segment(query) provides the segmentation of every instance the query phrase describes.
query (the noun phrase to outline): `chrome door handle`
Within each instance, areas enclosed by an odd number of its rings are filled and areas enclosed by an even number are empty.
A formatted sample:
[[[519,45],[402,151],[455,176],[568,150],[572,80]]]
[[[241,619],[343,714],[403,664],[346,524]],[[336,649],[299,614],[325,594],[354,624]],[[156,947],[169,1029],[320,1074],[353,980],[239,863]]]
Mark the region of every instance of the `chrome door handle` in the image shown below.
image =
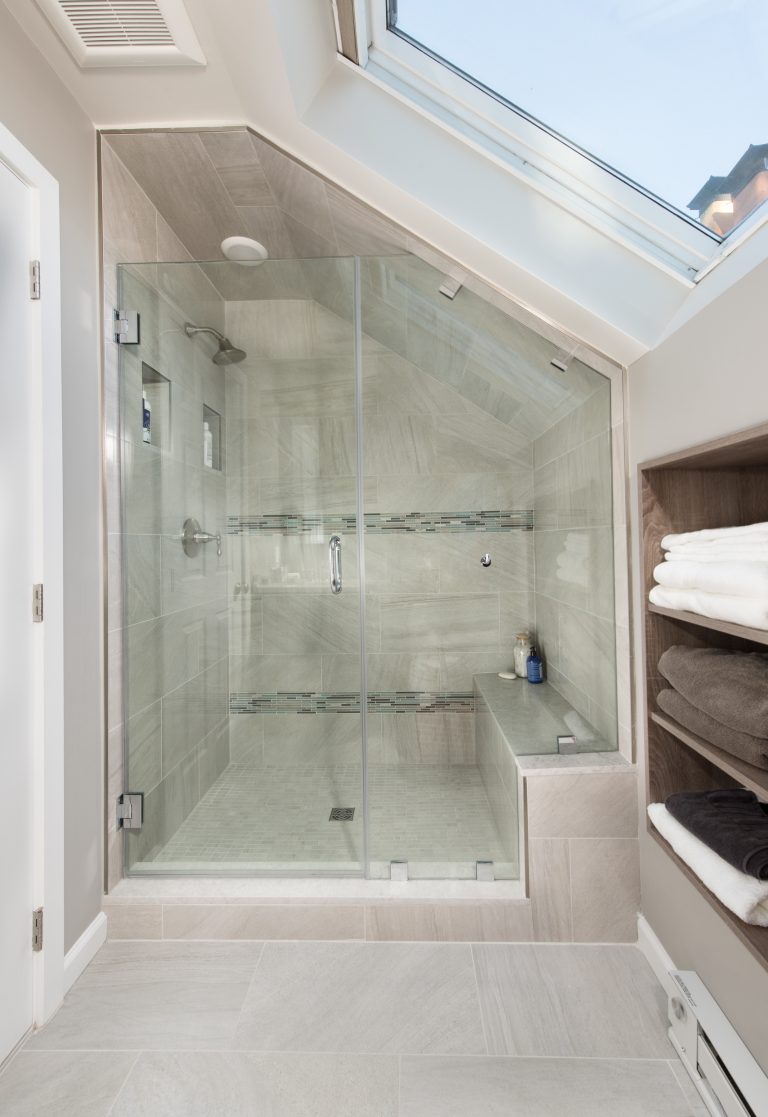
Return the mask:
[[[329,541],[329,553],[330,585],[332,594],[339,594],[342,590],[341,538],[337,535],[332,535]]]

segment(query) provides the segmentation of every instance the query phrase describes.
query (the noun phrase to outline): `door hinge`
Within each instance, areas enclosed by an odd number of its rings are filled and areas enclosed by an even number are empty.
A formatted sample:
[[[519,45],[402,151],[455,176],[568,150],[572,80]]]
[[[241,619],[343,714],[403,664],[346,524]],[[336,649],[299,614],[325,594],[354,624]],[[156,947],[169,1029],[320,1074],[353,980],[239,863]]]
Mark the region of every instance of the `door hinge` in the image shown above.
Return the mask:
[[[40,952],[43,948],[43,908],[41,907],[33,911],[32,916],[32,948],[33,952]]]
[[[41,266],[39,260],[34,260],[30,262],[30,298],[33,300],[39,300],[41,297]]]
[[[144,793],[123,793],[118,797],[116,810],[117,828],[134,829],[141,829],[143,822],[143,807]]]
[[[119,309],[114,309],[114,340],[119,344],[140,344],[140,316],[138,312]]]
[[[42,582],[32,586],[32,615],[34,623],[42,623],[44,615],[44,595]]]

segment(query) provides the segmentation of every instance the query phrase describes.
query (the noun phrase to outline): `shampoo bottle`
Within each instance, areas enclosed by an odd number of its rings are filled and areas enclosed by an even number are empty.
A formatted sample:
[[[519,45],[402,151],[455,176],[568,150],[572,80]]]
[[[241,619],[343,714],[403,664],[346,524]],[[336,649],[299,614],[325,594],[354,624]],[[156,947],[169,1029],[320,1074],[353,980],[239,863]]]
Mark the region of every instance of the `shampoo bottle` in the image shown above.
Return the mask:
[[[536,684],[543,682],[543,663],[541,658],[538,654],[535,647],[532,646],[530,654],[527,659],[527,678],[529,683]]]
[[[204,467],[213,468],[213,436],[208,422],[204,422],[203,427],[203,455]]]

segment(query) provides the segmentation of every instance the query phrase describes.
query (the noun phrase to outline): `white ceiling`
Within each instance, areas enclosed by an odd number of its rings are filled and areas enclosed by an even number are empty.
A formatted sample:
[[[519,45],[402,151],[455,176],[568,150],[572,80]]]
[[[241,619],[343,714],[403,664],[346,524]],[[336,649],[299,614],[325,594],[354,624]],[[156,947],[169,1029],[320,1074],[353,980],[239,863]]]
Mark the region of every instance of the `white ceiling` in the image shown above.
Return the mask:
[[[207,60],[206,68],[81,70],[72,59],[33,0],[3,1],[98,128],[173,127],[247,124],[434,246],[544,319],[622,364],[629,364],[658,342],[670,325],[685,320],[687,304],[698,309],[728,281],[729,269],[736,274],[746,266],[732,257],[695,288],[593,228],[555,202],[514,181],[457,138],[448,136],[421,114],[337,56],[329,0],[186,0],[186,5]],[[765,257],[762,241],[751,245],[749,259]]]

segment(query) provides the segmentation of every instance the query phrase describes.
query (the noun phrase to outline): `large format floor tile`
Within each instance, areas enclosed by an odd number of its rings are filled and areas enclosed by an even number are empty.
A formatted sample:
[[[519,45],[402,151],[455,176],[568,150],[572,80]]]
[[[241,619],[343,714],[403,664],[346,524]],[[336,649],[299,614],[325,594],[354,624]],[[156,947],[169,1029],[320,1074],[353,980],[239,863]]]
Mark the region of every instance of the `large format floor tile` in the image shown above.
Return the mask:
[[[398,1117],[398,1058],[391,1056],[260,1054],[238,1053],[153,1053],[141,1055],[110,1117],[295,1117]]]
[[[103,1053],[85,1052],[34,1052],[22,1051],[0,1077],[0,1113],[5,1117],[96,1117],[107,1117],[122,1086],[137,1057],[134,1053],[116,1052]]]
[[[449,1054],[482,1054],[486,1052],[469,945],[379,943],[345,944],[268,943],[247,996],[234,1046],[241,1049],[297,1051],[398,1052]]]
[[[642,954],[632,946],[527,945],[478,945],[473,947],[488,1048],[491,1055],[669,1058],[671,1049],[666,1033],[666,1004],[664,995]]]
[[[29,1042],[29,1049],[85,1049],[106,1050],[230,1048],[246,992],[262,950],[261,943],[112,942],[105,945],[69,993],[55,1018]]]
[[[661,1060],[647,1060],[492,1058],[429,1058],[408,1056],[401,1059],[401,1117],[467,1117],[481,1114],[485,1117],[651,1117],[690,1117],[693,1113],[668,1063]]]

